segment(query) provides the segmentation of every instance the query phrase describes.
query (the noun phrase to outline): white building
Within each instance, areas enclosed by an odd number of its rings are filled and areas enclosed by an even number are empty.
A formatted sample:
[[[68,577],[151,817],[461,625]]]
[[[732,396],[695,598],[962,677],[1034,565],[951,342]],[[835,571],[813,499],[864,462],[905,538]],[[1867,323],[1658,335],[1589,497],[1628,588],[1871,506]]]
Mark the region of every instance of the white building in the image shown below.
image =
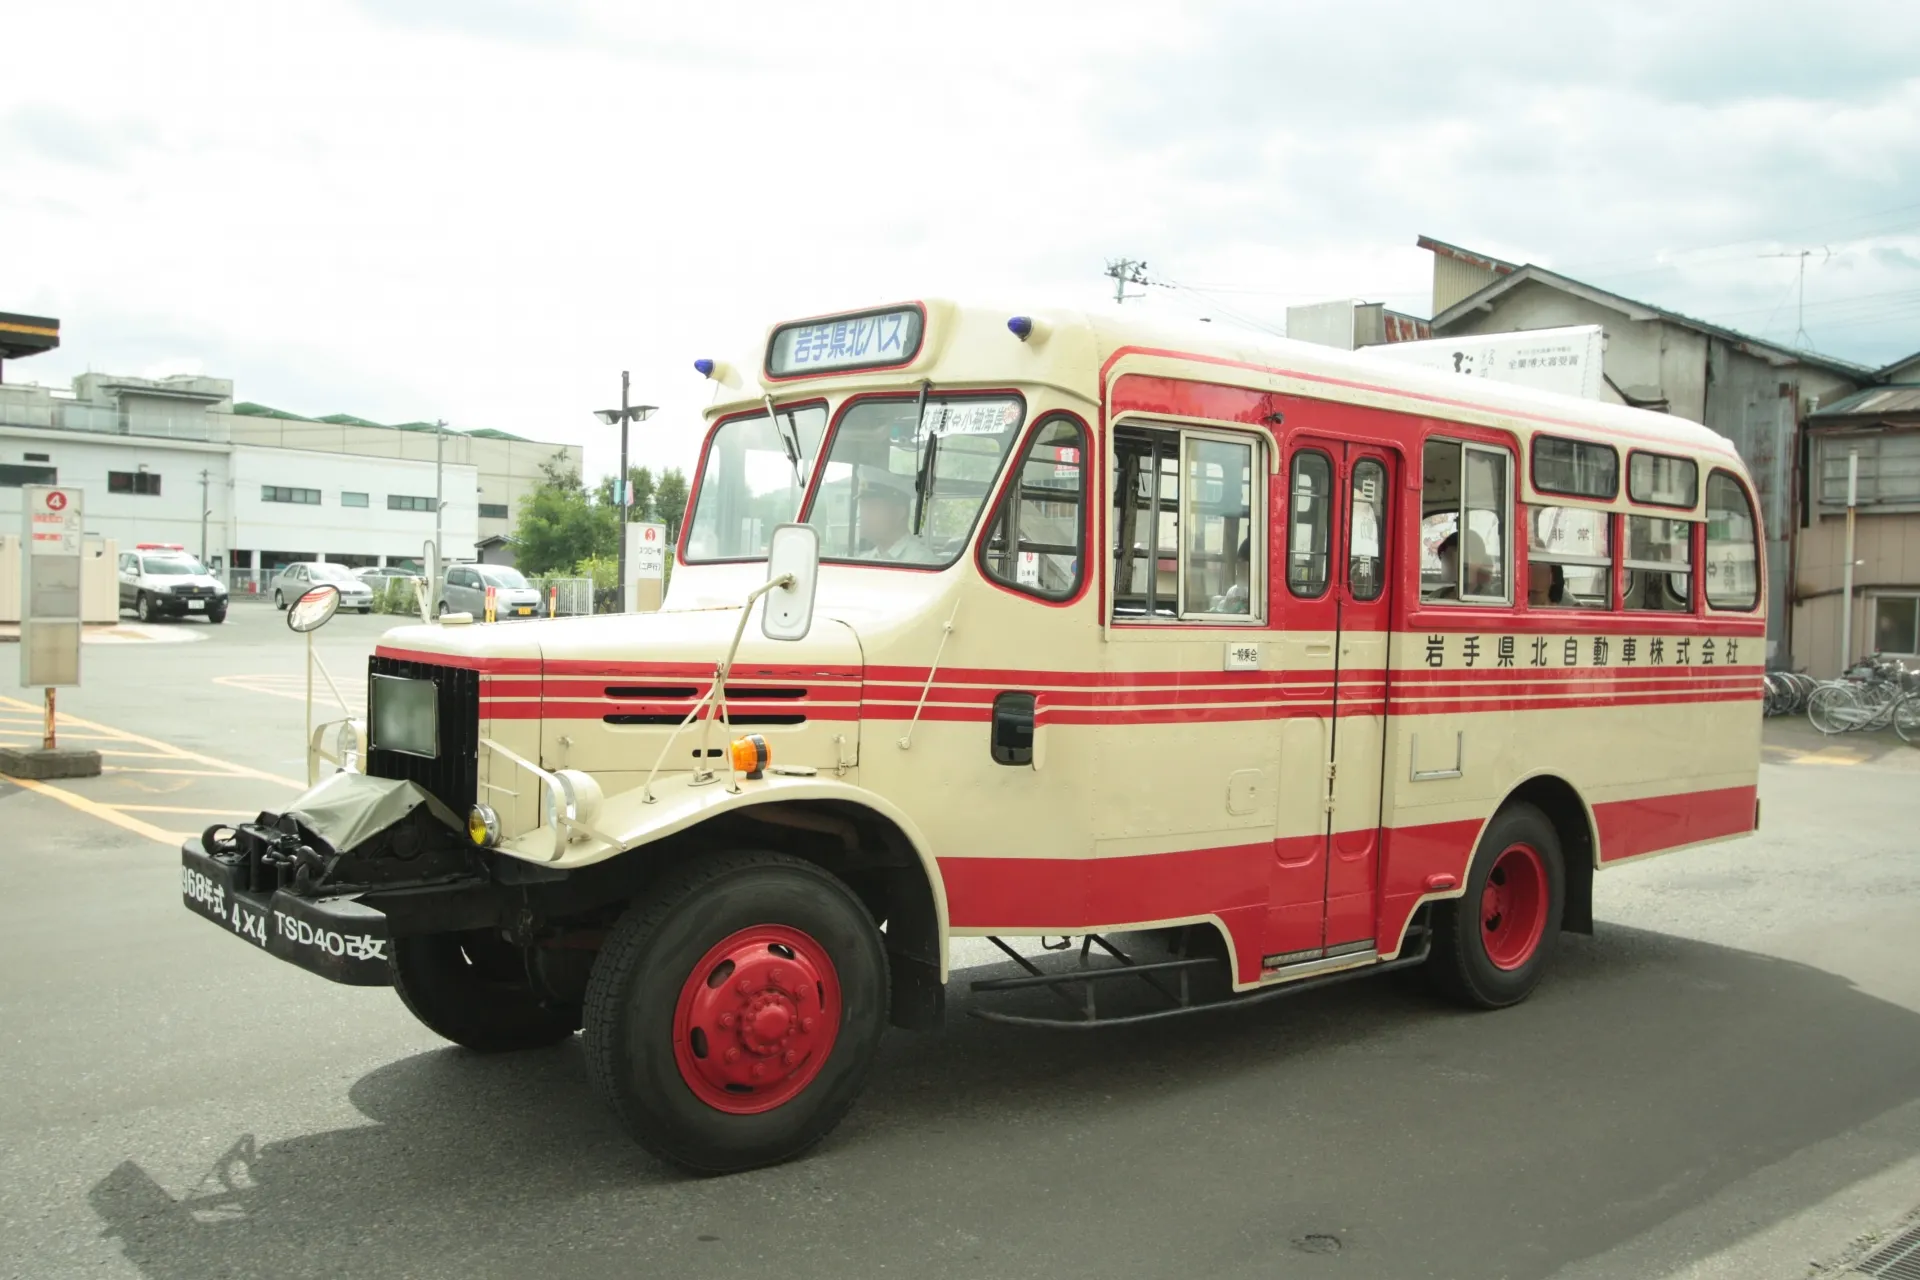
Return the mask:
[[[521,500],[541,481],[541,465],[563,453],[565,466],[580,469],[580,450],[496,433],[481,435],[382,426],[353,420],[313,421],[233,403],[230,380],[193,377],[149,380],[86,374],[66,393],[29,384],[0,386],[0,529],[19,521],[19,485],[57,482],[85,489],[88,533],[130,547],[141,542],[178,543],[242,577],[257,577],[293,559],[325,559],[354,566],[416,562],[435,533],[436,470],[440,487],[442,546],[449,558],[473,558],[478,541],[510,532]]]

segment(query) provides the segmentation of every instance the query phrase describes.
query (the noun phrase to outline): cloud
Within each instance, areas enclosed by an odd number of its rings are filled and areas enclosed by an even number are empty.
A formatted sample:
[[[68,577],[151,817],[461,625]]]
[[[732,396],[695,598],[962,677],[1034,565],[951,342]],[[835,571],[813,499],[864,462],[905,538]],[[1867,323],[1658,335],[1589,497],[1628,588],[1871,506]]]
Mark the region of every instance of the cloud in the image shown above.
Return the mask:
[[[1844,3],[1813,19],[1748,7],[1333,4],[1166,6],[1131,0],[1100,8],[1005,3],[845,12],[798,6],[340,0],[290,9],[231,0],[103,2],[29,9],[9,33],[36,48],[88,47],[88,75],[51,59],[15,62],[0,87],[0,217],[20,244],[0,306],[61,316],[64,347],[8,374],[58,378],[87,367],[133,370],[191,353],[245,397],[312,414],[341,410],[378,420],[435,419],[588,445],[590,473],[611,467],[613,440],[587,415],[616,394],[620,369],[661,412],[637,436],[642,463],[688,465],[710,388],[689,364],[752,349],[769,321],[881,300],[943,293],[1018,305],[1110,305],[1107,257],[1145,257],[1170,282],[1127,307],[1273,328],[1289,303],[1360,294],[1424,312],[1431,260],[1412,245],[1421,232],[1568,270],[1688,313],[1747,312],[1791,336],[1793,310],[1768,314],[1794,282],[1795,263],[1758,254],[1829,242],[1844,253],[1808,283],[1837,301],[1894,289],[1918,219],[1861,215],[1920,203],[1920,51],[1899,9]],[[1831,313],[1835,341],[1864,360],[1904,339],[1872,327],[1872,299]],[[1876,30],[1875,40],[1827,50],[1834,29]]]

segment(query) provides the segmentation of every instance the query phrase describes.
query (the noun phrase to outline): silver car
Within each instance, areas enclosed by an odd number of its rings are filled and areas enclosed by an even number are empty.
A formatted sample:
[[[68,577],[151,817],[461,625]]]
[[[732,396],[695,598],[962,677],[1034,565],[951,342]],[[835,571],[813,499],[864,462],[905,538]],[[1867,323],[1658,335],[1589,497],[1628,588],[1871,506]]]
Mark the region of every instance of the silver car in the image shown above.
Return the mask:
[[[494,587],[496,619],[540,617],[544,611],[540,594],[517,569],[504,565],[469,564],[452,566],[446,572],[436,615],[448,612],[467,613],[477,620],[485,618],[487,588]]]
[[[280,569],[270,581],[271,594],[277,608],[284,609],[315,585],[333,585],[339,590],[341,609],[356,609],[363,614],[371,613],[373,598],[371,587],[345,566],[327,562],[296,562]]]

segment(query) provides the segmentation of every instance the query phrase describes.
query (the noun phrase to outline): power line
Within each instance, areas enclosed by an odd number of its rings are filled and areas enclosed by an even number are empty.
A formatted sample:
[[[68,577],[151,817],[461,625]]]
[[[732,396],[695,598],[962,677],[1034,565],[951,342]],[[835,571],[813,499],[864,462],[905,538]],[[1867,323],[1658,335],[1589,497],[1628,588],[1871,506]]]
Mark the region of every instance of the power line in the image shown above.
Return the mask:
[[[1123,304],[1127,297],[1139,297],[1144,295],[1126,293],[1126,287],[1129,283],[1143,285],[1149,283],[1145,276],[1147,265],[1144,261],[1121,258],[1108,261],[1104,274],[1115,280],[1115,305]]]

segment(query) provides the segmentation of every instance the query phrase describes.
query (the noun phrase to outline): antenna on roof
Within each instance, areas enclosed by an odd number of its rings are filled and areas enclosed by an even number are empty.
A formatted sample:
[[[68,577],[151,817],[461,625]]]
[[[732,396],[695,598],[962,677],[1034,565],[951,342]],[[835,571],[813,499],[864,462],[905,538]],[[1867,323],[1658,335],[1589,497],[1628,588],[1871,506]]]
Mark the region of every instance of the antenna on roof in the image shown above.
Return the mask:
[[[1794,346],[1807,351],[1815,350],[1804,327],[1804,290],[1806,261],[1814,250],[1804,249],[1796,252],[1761,254],[1762,258],[1799,258],[1798,270],[1796,331],[1792,341]],[[1822,245],[1823,263],[1832,257],[1830,248]]]

